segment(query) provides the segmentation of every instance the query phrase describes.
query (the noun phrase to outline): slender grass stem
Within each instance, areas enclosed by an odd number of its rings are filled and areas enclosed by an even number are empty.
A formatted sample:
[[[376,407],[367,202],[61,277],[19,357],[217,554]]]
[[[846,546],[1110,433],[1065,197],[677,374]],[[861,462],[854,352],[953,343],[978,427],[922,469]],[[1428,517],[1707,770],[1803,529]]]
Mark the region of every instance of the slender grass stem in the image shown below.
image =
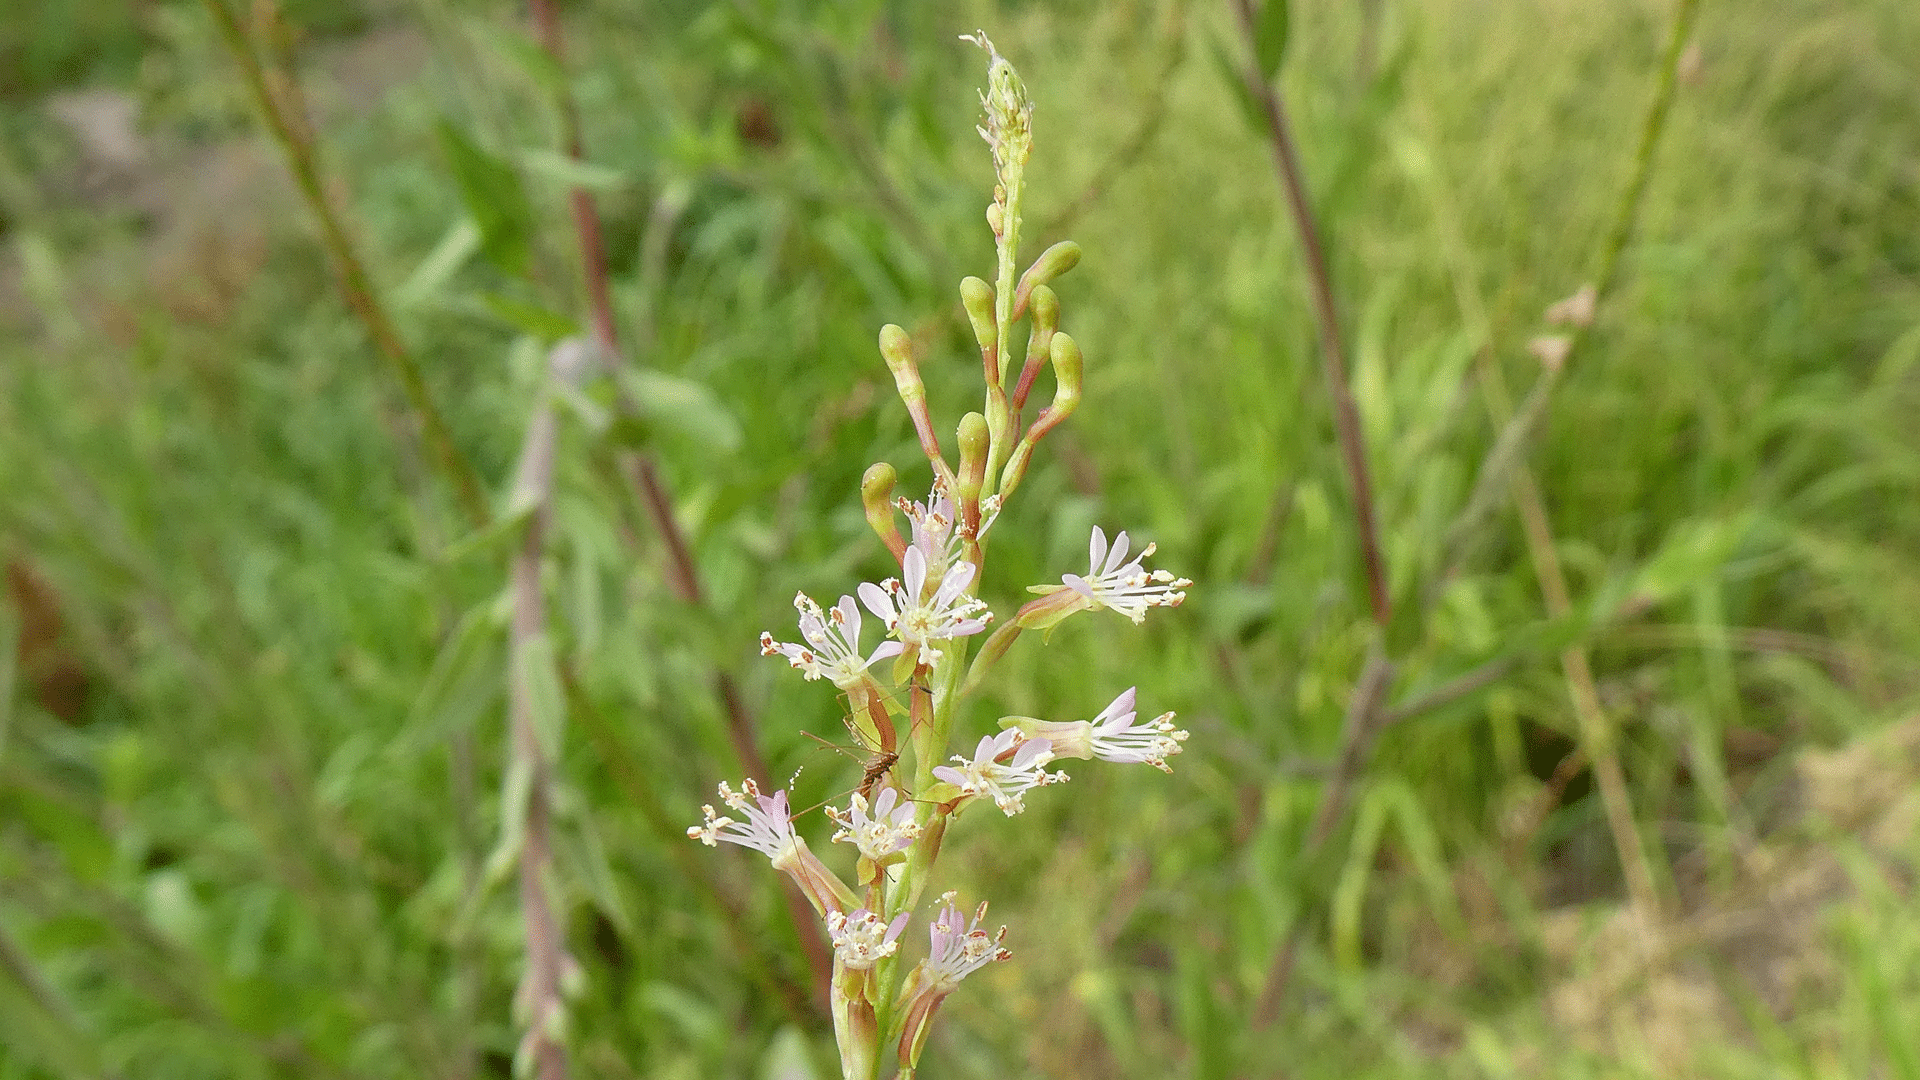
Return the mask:
[[[434,459],[451,484],[466,515],[477,528],[486,525],[490,516],[484,488],[474,467],[459,451],[427,387],[420,365],[404,342],[381,301],[343,219],[327,195],[317,144],[311,133],[294,73],[278,68],[268,73],[250,36],[222,0],[202,0],[238,66],[249,93],[285,159],[295,184],[320,228],[320,241],[332,260],[342,294],[397,377]],[[277,13],[270,0],[263,3],[268,18],[277,20]]]

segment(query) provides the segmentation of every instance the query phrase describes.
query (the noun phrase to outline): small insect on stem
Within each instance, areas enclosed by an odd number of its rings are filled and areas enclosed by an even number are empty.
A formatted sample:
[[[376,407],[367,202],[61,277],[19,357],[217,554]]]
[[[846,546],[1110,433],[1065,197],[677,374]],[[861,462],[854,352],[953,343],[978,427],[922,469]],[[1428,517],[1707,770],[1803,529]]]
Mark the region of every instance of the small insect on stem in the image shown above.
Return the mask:
[[[863,768],[862,780],[856,789],[868,801],[873,800],[874,790],[899,759],[899,753],[891,751],[870,751],[864,756],[858,755],[855,751],[808,732],[801,733],[825,747],[861,763]]]
[[[881,779],[891,770],[898,760],[899,756],[897,752],[887,752],[877,756],[866,764],[861,783],[858,789],[863,798],[871,802],[873,798],[873,790]]]

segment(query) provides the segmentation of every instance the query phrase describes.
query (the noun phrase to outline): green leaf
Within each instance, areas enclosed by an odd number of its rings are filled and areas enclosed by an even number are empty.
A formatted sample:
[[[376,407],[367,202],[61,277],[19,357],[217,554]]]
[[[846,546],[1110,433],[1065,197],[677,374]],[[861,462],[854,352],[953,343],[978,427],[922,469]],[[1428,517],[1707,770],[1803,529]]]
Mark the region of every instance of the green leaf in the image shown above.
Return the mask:
[[[503,687],[501,634],[504,626],[491,600],[468,609],[443,641],[411,707],[401,733],[390,752],[410,754],[441,743],[455,731],[466,728],[498,698]],[[518,523],[502,531],[518,535]]]
[[[1289,0],[1267,0],[1255,17],[1254,36],[1254,50],[1256,62],[1263,78],[1270,81],[1278,74],[1283,62],[1289,38]]]
[[[632,425],[616,425],[623,437],[665,431],[684,436],[706,447],[729,453],[739,449],[743,436],[739,423],[714,393],[701,383],[645,369],[629,369],[621,372],[621,379],[639,411],[640,426],[637,432]]]
[[[528,334],[547,345],[574,335],[580,330],[577,322],[567,316],[543,307],[494,292],[481,293],[479,298],[490,313],[513,328]]]
[[[1217,39],[1209,41],[1211,55],[1222,78],[1226,83],[1246,122],[1257,131],[1264,131],[1265,119],[1261,108],[1252,95],[1241,72],[1241,65],[1236,62],[1225,47]]]
[[[560,102],[568,93],[569,85],[565,69],[539,43],[527,35],[512,29],[486,22],[473,23],[475,39],[502,61],[524,76],[552,103]]]
[[[582,161],[544,148],[526,148],[518,153],[519,161],[532,173],[570,188],[579,188],[599,193],[618,192],[632,185],[633,179],[629,174],[613,167]]]
[[[508,275],[525,277],[530,264],[534,231],[533,212],[518,173],[510,164],[478,146],[447,121],[436,124],[437,137],[468,211],[480,233],[480,249],[486,259]]]

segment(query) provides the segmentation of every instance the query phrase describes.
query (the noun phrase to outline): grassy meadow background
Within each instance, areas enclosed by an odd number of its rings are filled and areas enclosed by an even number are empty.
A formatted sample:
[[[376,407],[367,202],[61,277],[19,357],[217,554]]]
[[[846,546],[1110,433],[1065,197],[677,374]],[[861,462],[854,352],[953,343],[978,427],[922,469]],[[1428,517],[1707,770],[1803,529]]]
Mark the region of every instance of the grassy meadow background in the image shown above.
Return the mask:
[[[1026,251],[1071,236],[1087,255],[1055,288],[1087,360],[1086,397],[996,527],[994,608],[1078,565],[1093,523],[1158,541],[1158,564],[1197,580],[1186,606],[1132,627],[1090,617],[1016,649],[987,694],[999,713],[1085,717],[1127,684],[1194,733],[1172,776],[1084,768],[1013,820],[976,812],[947,841],[946,881],[991,903],[1015,953],[954,995],[929,1055],[928,1078],[1920,1077],[1920,7],[1907,0],[1706,0],[1618,282],[1568,366],[1528,456],[1574,609],[1551,618],[1506,486],[1459,572],[1441,581],[1449,531],[1511,399],[1536,380],[1543,310],[1589,281],[1629,177],[1673,10],[1669,0],[1295,0],[1283,76],[1348,338],[1394,601],[1395,703],[1505,656],[1494,684],[1385,730],[1327,847],[1301,854],[1371,629],[1298,247],[1262,141],[1228,72],[1243,54],[1227,7],[1184,0],[894,4],[865,0],[565,3],[567,70],[542,62],[518,6],[481,0],[282,0],[286,64],[304,90],[329,193],[496,513],[504,508],[546,345],[585,321],[567,185],[599,199],[621,337],[647,381],[639,438],[659,463],[702,579],[704,606],[675,595],[657,528],[621,478],[591,401],[565,408],[544,577],[563,739],[555,820],[561,923],[579,968],[568,1037],[577,1076],[828,1078],[832,1046],[774,878],[756,857],[685,840],[716,780],[740,777],[715,673],[735,679],[770,768],[806,806],[851,788],[861,769],[801,735],[841,736],[832,696],[757,652],[759,630],[790,631],[795,590],[829,598],[888,571],[856,501],[865,466],[892,460],[912,493],[927,476],[874,342],[885,321],[915,331],[940,427],[974,405],[978,366],[955,286],[992,266],[986,150],[973,131],[984,57],[955,36],[984,26],[1037,100]],[[414,412],[353,311],[206,8],[180,0],[29,0],[0,27],[0,688],[0,1078],[507,1077],[521,949],[518,891],[500,867],[509,540],[474,526],[418,437]],[[1559,654],[1589,657],[1657,892],[1658,935],[1637,924]],[[1298,962],[1272,1023],[1253,1022],[1274,952],[1297,930]],[[577,102],[586,162],[560,154],[560,90]]]

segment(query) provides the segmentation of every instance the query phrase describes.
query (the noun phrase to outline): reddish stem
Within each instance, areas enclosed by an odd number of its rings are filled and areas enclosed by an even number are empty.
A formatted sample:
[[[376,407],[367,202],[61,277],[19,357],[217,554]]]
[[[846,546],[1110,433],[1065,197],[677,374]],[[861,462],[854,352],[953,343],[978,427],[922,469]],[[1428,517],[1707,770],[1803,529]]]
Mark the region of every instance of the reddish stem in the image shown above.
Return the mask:
[[[1301,169],[1282,98],[1273,82],[1263,76],[1255,65],[1246,71],[1246,85],[1264,113],[1278,177],[1303,250],[1322,351],[1324,376],[1330,394],[1338,442],[1354,496],[1354,508],[1374,621],[1384,629],[1392,615],[1384,565],[1376,528],[1376,518],[1364,438],[1357,407],[1351,391],[1328,267],[1314,216],[1305,191]],[[1232,0],[1246,41],[1254,40],[1255,16],[1251,0]]]

